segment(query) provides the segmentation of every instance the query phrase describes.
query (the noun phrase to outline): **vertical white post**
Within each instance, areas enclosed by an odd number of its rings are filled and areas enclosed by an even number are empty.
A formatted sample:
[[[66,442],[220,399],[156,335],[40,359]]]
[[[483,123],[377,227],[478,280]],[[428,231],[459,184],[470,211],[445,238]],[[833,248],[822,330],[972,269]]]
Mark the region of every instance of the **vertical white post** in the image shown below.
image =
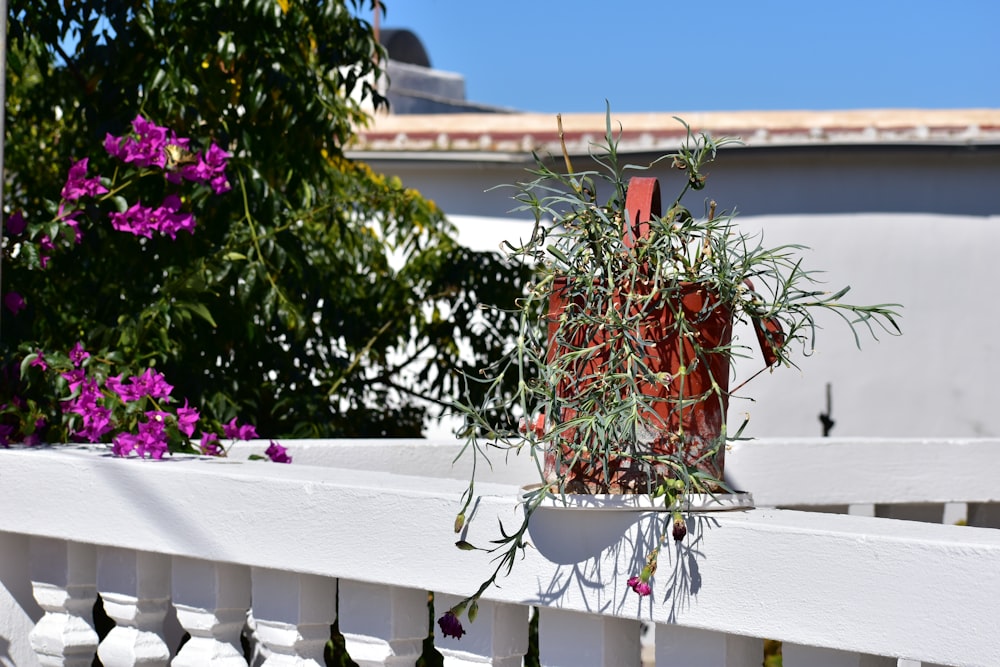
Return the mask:
[[[347,651],[359,667],[395,667],[412,666],[422,653],[423,640],[428,636],[429,624],[428,595],[427,591],[345,580],[341,580],[339,590],[339,626],[344,637]]]
[[[263,665],[267,667],[324,667],[324,648],[331,637],[331,627],[336,618],[337,580],[330,578],[256,567],[251,569],[252,589],[252,610],[256,635],[263,645],[262,651],[266,658]]]
[[[28,639],[29,634],[43,614],[32,594],[29,549],[30,540],[28,536],[19,534],[0,532],[0,665],[5,658],[13,665],[37,665],[37,657]]]
[[[492,667],[519,667],[528,648],[528,628],[531,610],[526,606],[480,601],[476,620],[470,623],[466,618],[462,618],[463,627],[466,632],[460,639],[443,636],[435,624],[435,647],[443,655],[445,667],[461,667],[477,665],[488,665]],[[434,619],[438,618],[458,602],[461,598],[437,593],[434,599]]]
[[[98,656],[105,667],[129,667],[133,666],[166,667],[170,657],[170,650],[164,639],[163,626],[170,604],[170,560],[168,556],[114,547],[99,547],[97,561],[97,583],[106,614],[117,624],[98,646]]]
[[[872,503],[856,503],[848,506],[848,514],[850,515],[872,517],[876,516],[876,506]]]
[[[757,667],[762,663],[764,651],[762,639],[663,624],[657,624],[655,637],[656,655],[655,664],[659,667]]]
[[[539,662],[544,667],[578,667],[582,665],[603,665],[609,667],[639,667],[641,660],[641,624],[638,620],[609,617],[542,607],[539,611]]]
[[[250,569],[242,566],[174,556],[172,560],[172,595],[178,622],[190,636],[173,661],[171,667],[246,667],[247,663],[243,656],[240,639],[250,605]]]
[[[96,580],[96,550],[94,546],[48,538],[32,537],[30,542],[31,574],[34,597],[45,613],[30,634],[29,639],[41,665],[57,667],[90,667],[98,645],[98,637],[93,625],[92,614],[97,595]]]
[[[967,503],[961,502],[948,502],[944,504],[943,510],[942,523],[946,525],[955,525],[961,523],[967,523],[968,515],[968,507]]]

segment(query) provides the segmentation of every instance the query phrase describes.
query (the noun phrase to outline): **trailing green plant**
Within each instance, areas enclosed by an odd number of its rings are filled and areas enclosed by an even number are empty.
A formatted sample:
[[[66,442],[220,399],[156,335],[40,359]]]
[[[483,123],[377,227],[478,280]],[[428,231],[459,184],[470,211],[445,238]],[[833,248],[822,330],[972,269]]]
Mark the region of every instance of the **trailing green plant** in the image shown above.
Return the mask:
[[[544,501],[574,493],[647,493],[669,510],[674,540],[685,538],[684,499],[694,494],[730,493],[721,474],[726,442],[740,436],[742,426],[732,434],[726,424],[732,358],[750,354],[750,347],[733,334],[735,323],[749,324],[764,351],[765,365],[794,365],[794,358],[813,349],[819,312],[834,312],[844,320],[859,346],[862,335],[899,334],[897,304],[855,305],[844,300],[850,288],[829,291],[802,262],[803,245],[766,246],[762,237],[741,231],[731,213],[718,211],[714,201],[695,213],[684,203],[688,195],[705,187],[708,167],[722,148],[739,140],[696,133],[681,120],[687,137],[677,151],[659,158],[681,174],[682,185],[660,215],[657,182],[651,215],[629,219],[629,188],[652,187],[654,182],[629,180],[650,167],[623,164],[609,109],[603,144],[591,153],[597,168],[575,173],[567,157],[562,173],[537,156],[531,179],[516,185],[518,209],[534,215],[533,233],[525,243],[506,246],[512,258],[535,267],[535,279],[517,308],[521,329],[505,356],[466,382],[487,387],[456,407],[465,420],[460,434],[466,440],[461,455],[474,457],[474,472],[496,457],[527,453],[535,462],[541,482],[524,495],[524,523],[513,531],[501,526],[501,536],[485,549],[496,554],[496,569],[480,588],[441,618],[442,626],[458,632],[463,611],[472,621],[479,596],[510,570],[523,548],[532,514]],[[640,595],[649,595],[659,545],[628,584]],[[475,472],[462,499],[455,532],[464,530],[466,513],[475,499]],[[517,380],[514,394],[503,393],[511,378]],[[479,549],[463,539],[460,548]]]

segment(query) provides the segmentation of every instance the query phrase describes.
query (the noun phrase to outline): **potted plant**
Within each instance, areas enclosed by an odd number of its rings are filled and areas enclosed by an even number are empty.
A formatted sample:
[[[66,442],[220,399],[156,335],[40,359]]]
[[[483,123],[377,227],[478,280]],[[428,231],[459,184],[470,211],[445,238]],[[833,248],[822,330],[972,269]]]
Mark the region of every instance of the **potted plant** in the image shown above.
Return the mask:
[[[527,452],[537,463],[541,479],[525,492],[524,524],[496,541],[497,569],[481,588],[440,618],[443,632],[455,634],[464,610],[473,620],[478,597],[511,567],[524,541],[533,512],[544,503],[562,503],[578,494],[639,498],[642,505],[668,511],[674,520],[673,538],[684,539],[683,513],[696,506],[695,496],[710,504],[734,492],[723,479],[726,441],[739,437],[745,423],[733,433],[725,421],[731,389],[732,360],[751,351],[734,331],[735,324],[749,324],[763,353],[763,367],[793,364],[792,353],[812,348],[816,313],[827,310],[840,314],[859,343],[858,331],[898,333],[896,304],[861,306],[843,302],[849,288],[828,292],[802,264],[800,245],[767,246],[761,237],[748,235],[735,225],[733,216],[709,201],[701,213],[685,207],[686,196],[705,187],[707,168],[721,147],[739,140],[696,134],[685,124],[686,140],[676,152],[660,157],[680,173],[680,192],[663,208],[657,179],[630,175],[646,168],[621,164],[609,110],[604,143],[592,156],[599,169],[575,173],[564,148],[565,172],[558,172],[537,156],[532,180],[516,185],[519,208],[534,214],[535,225],[528,241],[507,247],[513,259],[534,265],[538,277],[519,304],[520,334],[506,355],[472,381],[489,384],[483,404],[460,403],[466,456],[486,457],[490,450]],[[653,550],[645,568],[628,583],[639,595],[647,595],[658,549]],[[470,481],[455,528],[461,532],[474,492]],[[513,374],[514,390],[503,391]],[[461,548],[477,548],[461,540]]]

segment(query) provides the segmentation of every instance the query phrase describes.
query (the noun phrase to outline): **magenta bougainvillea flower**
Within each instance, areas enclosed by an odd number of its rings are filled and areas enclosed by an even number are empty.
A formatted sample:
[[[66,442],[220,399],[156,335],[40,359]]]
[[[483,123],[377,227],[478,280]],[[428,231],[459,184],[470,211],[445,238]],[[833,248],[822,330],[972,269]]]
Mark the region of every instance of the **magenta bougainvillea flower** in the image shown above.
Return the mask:
[[[48,369],[48,365],[45,359],[44,354],[41,350],[38,350],[34,359],[28,364],[32,367],[37,367],[44,371]]]
[[[134,450],[141,459],[147,457],[160,460],[169,449],[165,425],[164,413],[155,411],[146,412],[147,421],[139,423],[137,434],[122,434],[115,439],[124,442],[124,447],[129,447],[129,452]]]
[[[179,187],[184,181],[206,186],[219,195],[232,189],[225,172],[231,155],[213,142],[202,152],[193,147],[192,141],[137,114],[124,136],[105,135],[104,150],[112,157],[130,166],[112,179],[88,175],[89,158],[83,158],[70,165],[53,222],[66,224],[74,233],[47,225],[33,232],[27,243],[37,244],[38,253],[23,253],[32,260],[37,259],[43,269],[52,261],[50,253],[71,236],[78,244],[82,238],[81,228],[98,204],[108,205],[108,196],[93,204],[79,202],[82,198],[107,195],[112,187],[117,195],[136,179],[162,179],[168,190],[159,206],[146,206],[140,201],[108,214],[113,228],[147,238],[160,234],[174,239],[181,230],[194,234],[195,217],[183,208],[206,193],[202,190],[190,196]],[[171,396],[173,389],[161,374],[149,367],[139,376],[110,375],[114,366],[102,351],[97,360],[85,363],[91,356],[78,341],[66,356],[54,355],[49,362],[41,350],[29,355],[30,366],[59,374],[70,394],[61,401],[66,427],[71,438],[92,442],[112,440],[114,455],[160,459],[171,451],[196,452],[225,456],[217,433],[202,432],[200,444],[192,440],[202,415],[186,401],[178,408]],[[253,424],[239,424],[235,418],[223,427],[226,437],[245,440],[259,437]],[[3,233],[12,238],[26,233],[27,225],[23,212],[18,210],[6,216]],[[22,439],[38,438],[44,422],[34,426],[0,425],[0,442],[23,429]],[[7,292],[0,300],[15,315],[27,306],[19,292]],[[266,453],[271,460],[289,464],[292,459],[285,448],[273,440]]]
[[[4,228],[8,236],[17,236],[23,233],[27,223],[21,210],[17,210],[8,216]]]
[[[84,196],[92,197],[109,192],[102,184],[99,176],[86,179],[89,158],[83,158],[75,163],[69,170],[67,180],[61,192],[62,198],[67,201],[74,201]]]
[[[443,636],[448,637],[452,637],[459,639],[466,633],[460,621],[454,613],[449,610],[437,620]]]
[[[627,585],[641,597],[648,596],[651,594],[651,588],[647,581],[643,581],[639,576],[633,576],[628,580]]]
[[[144,206],[139,201],[123,212],[110,212],[109,216],[113,228],[118,231],[127,232],[137,236],[151,238],[155,230],[153,222],[154,212],[152,208]]]
[[[74,366],[75,367],[79,367],[85,359],[89,358],[90,354],[84,349],[82,344],[79,340],[69,352],[69,357]]]
[[[136,136],[117,137],[107,134],[104,143],[105,150],[111,155],[127,163],[140,167],[154,167],[163,168],[167,163],[166,146],[170,144],[186,146],[189,140],[177,138],[171,131],[137,115],[132,124],[133,131]]]
[[[62,373],[62,377],[67,380],[70,390],[75,397],[65,401],[65,411],[75,413],[82,417],[82,425],[73,431],[74,435],[87,442],[100,442],[104,435],[113,429],[111,409],[101,404],[104,397],[96,380],[86,376],[83,369],[78,368],[71,371]]]
[[[3,299],[5,307],[15,315],[26,307],[26,302],[20,293],[12,291],[4,295]]]
[[[195,222],[193,214],[181,212],[181,200],[179,196],[173,194],[167,196],[161,206],[156,208],[147,207],[138,202],[129,207],[125,212],[114,211],[109,213],[109,218],[114,229],[151,239],[155,231],[175,239],[178,231],[187,231],[190,235],[194,233]]]
[[[180,174],[186,179],[194,182],[208,184],[216,195],[229,191],[231,187],[225,175],[225,171],[230,154],[213,143],[205,153],[199,157],[195,164],[183,166]]]
[[[235,417],[228,423],[223,425],[223,433],[226,438],[242,440],[250,440],[258,437],[255,427],[249,424],[237,425],[237,420]]]
[[[163,375],[149,368],[140,376],[132,376],[129,380],[129,384],[122,382],[121,376],[109,377],[106,382],[106,386],[113,390],[124,402],[132,402],[140,400],[147,396],[154,399],[161,399],[168,398],[174,387],[166,382]]]
[[[287,448],[272,440],[265,453],[271,461],[278,463],[292,463],[292,457],[287,454]]]
[[[190,235],[194,233],[195,222],[193,214],[181,212],[181,200],[179,196],[173,194],[167,196],[161,206],[154,210],[152,223],[154,228],[161,233],[169,236],[175,240],[178,231],[187,231]]]
[[[177,419],[178,430],[187,436],[192,437],[196,426],[200,416],[197,409],[189,406],[186,398],[183,406],[178,408],[176,417]]]
[[[105,136],[104,147],[108,154],[136,167],[156,167],[167,171],[166,177],[169,182],[178,183],[183,180],[209,185],[215,194],[221,194],[231,189],[225,171],[230,154],[214,143],[202,154],[191,153],[190,139],[178,136],[172,131],[157,125],[139,115],[132,122],[133,136],[116,137],[110,134]]]
[[[112,421],[112,411],[108,408],[94,403],[85,408],[82,413],[82,426],[75,431],[75,435],[82,439],[85,442],[101,442],[105,434],[111,431],[114,427]]]
[[[43,235],[39,242],[39,247],[41,251],[51,251],[55,249],[55,246],[48,235]],[[46,268],[51,258],[48,254],[41,252],[39,254],[39,261],[42,269]]]
[[[201,442],[199,448],[202,453],[209,456],[221,456],[223,451],[220,445],[218,435],[210,432],[203,432]]]

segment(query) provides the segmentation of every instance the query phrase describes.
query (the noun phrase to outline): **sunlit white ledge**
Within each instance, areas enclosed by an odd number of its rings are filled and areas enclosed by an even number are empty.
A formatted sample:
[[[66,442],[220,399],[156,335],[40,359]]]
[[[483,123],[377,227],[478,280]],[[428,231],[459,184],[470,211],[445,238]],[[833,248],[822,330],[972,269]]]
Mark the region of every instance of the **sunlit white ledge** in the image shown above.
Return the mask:
[[[971,502],[1000,502],[1000,486],[988,471],[1000,471],[1000,439],[939,438],[770,438],[731,443],[726,456],[727,479],[735,489],[751,491],[758,506],[783,506]],[[374,439],[370,440],[295,440],[294,452],[296,463],[384,471],[407,475],[467,479],[471,468],[471,456],[454,461],[462,445],[456,441]],[[480,463],[479,472],[484,480],[520,485],[538,482],[537,467],[526,450],[505,458],[498,452],[492,455],[493,470]],[[251,453],[262,454],[268,441],[235,444],[231,455],[244,458]]]
[[[640,599],[626,587],[626,579],[637,572],[660,531],[662,514],[546,510],[536,515],[530,537],[531,547],[510,576],[485,593],[487,599],[629,618],[739,635],[774,638],[797,644],[951,664],[1000,665],[1000,636],[992,631],[995,601],[1000,598],[1000,530],[766,509],[696,516],[682,548],[669,544],[663,551],[651,598]],[[456,550],[453,522],[463,481],[306,465],[295,443],[286,443],[299,459],[292,465],[183,458],[161,462],[122,460],[86,450],[0,450],[0,531],[231,563],[461,595],[472,592],[492,569],[488,553]],[[465,539],[480,546],[497,536],[497,519],[513,528],[520,516],[516,484],[479,484],[475,521]]]

